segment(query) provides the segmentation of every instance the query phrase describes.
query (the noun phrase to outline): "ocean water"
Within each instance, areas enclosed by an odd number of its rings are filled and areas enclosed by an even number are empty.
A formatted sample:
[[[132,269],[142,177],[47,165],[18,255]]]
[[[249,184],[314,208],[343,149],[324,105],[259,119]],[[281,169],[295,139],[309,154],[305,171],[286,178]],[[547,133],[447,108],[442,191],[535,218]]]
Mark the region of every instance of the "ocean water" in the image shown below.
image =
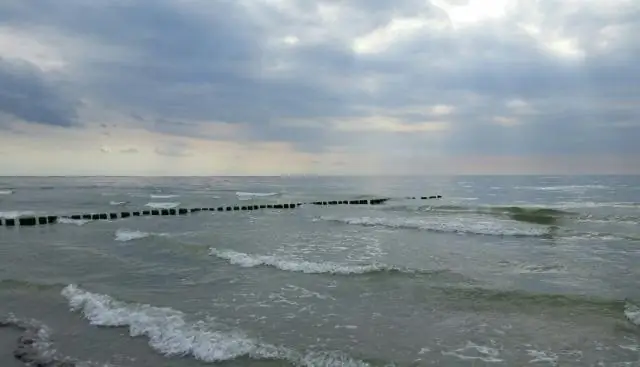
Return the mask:
[[[265,203],[431,195],[444,195],[440,200],[391,200],[382,206],[305,206],[292,210],[261,210],[245,212],[204,212],[172,217],[137,217],[107,221],[73,221],[38,227],[0,227],[0,366],[23,365],[12,356],[16,348],[23,359],[94,366],[356,366],[640,366],[640,176],[551,177],[547,176],[460,176],[456,177],[280,178],[249,177],[241,178],[0,178],[0,216],[13,217],[25,214],[66,214],[139,210],[152,207],[211,207],[239,203]]]

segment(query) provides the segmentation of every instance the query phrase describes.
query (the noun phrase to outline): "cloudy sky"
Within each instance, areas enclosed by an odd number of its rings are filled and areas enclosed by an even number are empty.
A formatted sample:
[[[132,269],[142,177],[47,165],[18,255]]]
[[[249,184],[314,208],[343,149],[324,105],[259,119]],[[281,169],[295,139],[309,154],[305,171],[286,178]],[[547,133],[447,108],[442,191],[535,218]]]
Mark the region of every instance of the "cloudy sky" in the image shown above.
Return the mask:
[[[524,173],[640,173],[640,1],[634,0],[65,0],[1,0],[0,5],[0,175],[65,175],[69,174],[146,175],[379,174]]]

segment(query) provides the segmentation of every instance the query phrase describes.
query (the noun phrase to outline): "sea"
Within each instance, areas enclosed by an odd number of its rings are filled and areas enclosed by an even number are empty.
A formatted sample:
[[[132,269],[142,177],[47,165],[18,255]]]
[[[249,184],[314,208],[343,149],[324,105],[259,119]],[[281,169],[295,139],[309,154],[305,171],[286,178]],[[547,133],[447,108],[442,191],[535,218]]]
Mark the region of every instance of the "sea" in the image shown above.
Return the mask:
[[[61,215],[131,211],[158,208],[192,208],[258,204],[389,198],[383,205],[305,205],[292,209],[192,213],[180,216],[148,216],[99,221],[61,219],[59,223],[29,227],[0,227],[0,366],[84,366],[528,366],[640,366],[640,176],[435,176],[431,177],[0,177],[0,216]],[[435,200],[405,199],[442,194]]]

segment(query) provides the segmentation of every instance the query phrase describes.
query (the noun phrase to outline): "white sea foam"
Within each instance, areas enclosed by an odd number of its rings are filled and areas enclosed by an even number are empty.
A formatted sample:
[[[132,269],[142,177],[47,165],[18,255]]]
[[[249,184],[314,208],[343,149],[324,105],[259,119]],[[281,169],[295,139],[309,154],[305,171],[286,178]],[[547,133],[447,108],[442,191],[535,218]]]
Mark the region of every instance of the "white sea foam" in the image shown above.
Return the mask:
[[[154,199],[163,199],[179,197],[179,195],[171,194],[151,194],[150,197]]]
[[[58,221],[58,223],[67,224],[72,224],[76,225],[81,226],[85,224],[90,222],[90,220],[77,219],[65,218],[59,218]]]
[[[523,274],[539,274],[543,273],[548,274],[558,274],[566,272],[566,266],[559,264],[520,264],[516,267],[515,272]]]
[[[14,191],[13,190],[3,189],[1,190],[0,191],[0,195],[10,195],[14,193]]]
[[[273,192],[263,193],[243,192],[236,192],[236,196],[237,196],[239,200],[250,200],[257,197],[266,197],[277,196],[280,194],[278,193]]]
[[[640,352],[640,345],[619,345],[620,348],[623,349],[632,351],[636,352]]]
[[[0,319],[0,326],[11,326],[24,332],[16,341],[16,347],[14,350],[14,357],[29,366],[65,366],[88,367],[114,367],[113,365],[88,361],[80,361],[70,357],[60,354],[55,348],[51,338],[52,332],[48,326],[38,320],[32,319],[20,319],[11,314],[4,319]]]
[[[537,363],[547,363],[552,366],[557,366],[558,362],[558,355],[552,352],[548,351],[542,351],[536,350],[530,349],[532,350],[527,350],[527,354],[534,359],[528,362],[532,364]]]
[[[289,284],[287,286],[282,288],[283,291],[293,291],[298,292],[300,293],[299,298],[308,298],[312,297],[320,299],[329,299],[336,300],[333,297],[316,292],[308,290],[305,288]]]
[[[68,301],[72,310],[82,312],[93,326],[128,327],[131,337],[146,336],[149,340],[149,345],[156,351],[166,356],[190,356],[204,362],[214,362],[227,361],[242,357],[248,357],[254,359],[276,359],[302,366],[368,366],[367,363],[353,359],[340,353],[313,352],[303,353],[287,348],[264,343],[247,335],[243,331],[201,321],[193,323],[189,322],[183,312],[165,307],[156,307],[144,304],[130,304],[116,300],[107,295],[88,292],[74,285],[69,285],[60,292]]]
[[[383,271],[400,270],[392,266],[381,264],[349,265],[332,262],[313,262],[292,258],[287,258],[271,255],[254,255],[228,250],[221,250],[214,248],[210,248],[210,254],[217,257],[228,261],[229,263],[243,267],[271,266],[281,270],[295,272],[299,272],[311,274],[325,273],[336,274],[360,274]]]
[[[4,212],[0,211],[0,218],[9,219],[13,219],[17,218],[21,216],[33,215],[35,213],[32,211],[6,211]]]
[[[499,358],[500,354],[498,350],[490,347],[474,344],[476,343],[468,342],[466,346],[452,351],[444,351],[440,352],[444,355],[456,357],[463,360],[480,360],[487,363],[500,363],[505,361]]]
[[[548,228],[543,226],[529,225],[520,222],[494,219],[489,220],[480,218],[440,218],[436,217],[424,218],[408,218],[404,217],[398,218],[370,217],[349,217],[345,218],[326,216],[321,216],[319,220],[332,221],[352,225],[373,226],[377,226],[393,228],[400,228],[415,229],[439,232],[503,236],[529,236],[536,237],[543,236],[548,234]]]
[[[22,340],[29,343],[20,346],[20,355],[25,363],[30,363],[40,365],[54,365],[48,363],[55,361],[57,356],[57,351],[55,350],[51,341],[51,329],[46,325],[34,319],[20,319],[11,314],[5,319],[0,321],[0,323],[8,324],[25,331],[24,339],[19,339],[18,344]]]
[[[50,335],[51,335],[51,329],[46,325],[34,319],[20,319],[10,313],[6,318],[0,321],[7,323],[21,329],[28,331],[32,331],[33,333],[35,343],[33,345],[37,350],[43,354],[49,354],[56,353],[52,346]]]
[[[148,237],[151,235],[149,233],[136,230],[120,229],[118,229],[115,234],[115,239],[116,241],[125,242],[143,238]]]
[[[640,218],[636,217],[615,216],[611,216],[604,219],[583,218],[576,220],[577,222],[586,223],[607,224],[611,224],[627,226],[638,226],[640,223]]]
[[[151,202],[144,205],[155,209],[169,209],[177,207],[180,203],[178,202]]]
[[[625,309],[624,313],[628,320],[632,322],[634,324],[638,326],[640,326],[640,307],[637,306],[631,303],[627,302],[625,306]]]
[[[542,186],[544,187],[536,186],[520,186],[515,188],[520,189],[525,189],[541,191],[554,191],[577,192],[582,192],[588,190],[595,190],[610,189],[610,187],[602,185],[559,185],[557,186]]]
[[[557,239],[566,242],[572,242],[589,240],[600,241],[618,241],[622,240],[631,241],[640,241],[640,237],[636,234],[617,232],[613,233],[601,232],[583,232],[565,231],[563,236]]]
[[[636,209],[640,209],[640,203],[634,202],[596,202],[582,201],[580,202],[559,202],[555,204],[549,204],[544,206],[551,208],[564,209],[577,209],[600,208],[617,208]]]
[[[109,205],[110,204],[112,206],[122,206],[127,204],[129,202],[125,201],[119,201],[121,202],[115,201],[110,201]]]

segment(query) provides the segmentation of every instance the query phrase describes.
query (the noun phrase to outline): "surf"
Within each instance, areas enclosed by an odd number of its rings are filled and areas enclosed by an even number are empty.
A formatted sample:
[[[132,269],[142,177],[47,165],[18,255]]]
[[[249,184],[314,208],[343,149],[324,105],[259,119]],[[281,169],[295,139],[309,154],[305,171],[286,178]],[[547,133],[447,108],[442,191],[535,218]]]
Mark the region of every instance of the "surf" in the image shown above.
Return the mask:
[[[301,366],[339,366],[370,367],[369,363],[352,358],[340,352],[306,351],[300,352],[287,347],[270,344],[249,336],[242,329],[235,329],[211,322],[190,321],[185,313],[168,307],[157,307],[147,304],[128,303],[115,299],[108,295],[89,292],[71,283],[61,291],[61,295],[68,301],[71,311],[81,313],[92,325],[107,327],[123,327],[128,329],[131,337],[147,336],[149,346],[158,353],[168,357],[191,357],[199,361],[212,363],[230,361],[245,358],[257,360],[276,360]]]
[[[460,205],[427,205],[418,207],[400,206],[393,206],[386,208],[386,210],[395,211],[403,211],[423,213],[448,214],[480,214],[522,222],[545,225],[557,225],[562,219],[578,217],[578,213],[563,210],[554,208],[544,207],[520,206],[511,206],[499,205],[495,206],[485,205],[479,205],[475,206],[471,205],[466,206]]]

